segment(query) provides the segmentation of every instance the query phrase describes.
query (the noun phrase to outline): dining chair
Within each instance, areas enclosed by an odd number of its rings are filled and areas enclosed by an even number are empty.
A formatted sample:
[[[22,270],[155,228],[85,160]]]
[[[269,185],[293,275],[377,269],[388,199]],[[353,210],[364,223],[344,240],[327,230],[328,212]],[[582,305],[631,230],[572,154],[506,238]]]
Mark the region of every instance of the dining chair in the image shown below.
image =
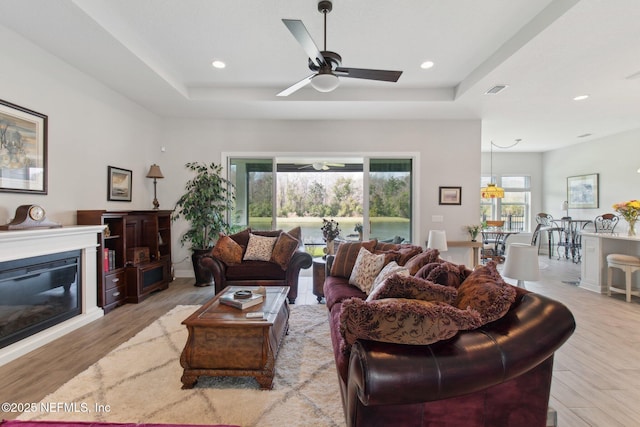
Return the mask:
[[[542,232],[545,232],[547,237],[548,255],[551,259],[553,251],[553,247],[555,243],[554,234],[558,233],[558,241],[561,241],[561,232],[562,228],[556,223],[552,215],[543,212],[536,214],[536,221],[537,225],[532,237],[532,245],[536,245],[539,252],[541,240],[540,236]]]
[[[610,213],[604,213],[606,214],[599,215],[594,219],[593,224],[596,233],[613,233],[615,228],[619,221],[619,217],[617,215]]]

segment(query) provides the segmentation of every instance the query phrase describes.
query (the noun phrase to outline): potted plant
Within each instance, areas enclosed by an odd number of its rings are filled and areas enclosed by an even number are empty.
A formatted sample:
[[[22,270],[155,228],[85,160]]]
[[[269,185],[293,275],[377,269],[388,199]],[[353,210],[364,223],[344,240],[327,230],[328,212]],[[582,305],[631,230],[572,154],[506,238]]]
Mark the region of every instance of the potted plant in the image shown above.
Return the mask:
[[[482,228],[482,225],[477,225],[473,224],[475,225],[468,225],[465,227],[467,231],[470,235],[472,243],[473,242],[475,242],[478,235]]]
[[[233,210],[235,199],[235,185],[221,175],[222,166],[212,163],[208,165],[195,162],[186,163],[187,168],[195,173],[194,177],[186,183],[185,192],[176,203],[172,221],[182,218],[190,223],[190,228],[182,235],[180,242],[183,247],[186,242],[191,244],[193,266],[196,279],[195,286],[208,286],[212,284],[212,276],[201,271],[198,267],[200,258],[205,254],[210,252],[218,238],[220,232],[228,232],[231,226],[228,221],[228,213]]]
[[[359,238],[359,242],[363,240],[363,227],[362,223],[356,223],[354,229],[358,234]]]

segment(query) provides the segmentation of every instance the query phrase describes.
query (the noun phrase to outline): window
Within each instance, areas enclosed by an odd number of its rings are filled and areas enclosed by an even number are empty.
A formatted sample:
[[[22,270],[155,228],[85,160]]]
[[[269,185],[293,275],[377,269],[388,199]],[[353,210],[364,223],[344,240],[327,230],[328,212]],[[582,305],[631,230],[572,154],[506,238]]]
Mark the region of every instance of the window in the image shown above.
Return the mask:
[[[308,245],[324,246],[321,230],[322,218],[332,218],[339,222],[342,239],[358,240],[361,225],[363,239],[374,238],[386,241],[402,240],[412,241],[413,177],[413,158],[394,159],[384,158],[347,158],[326,160],[270,157],[259,159],[229,157],[229,178],[236,186],[236,207],[231,222],[238,228],[249,226],[255,229],[290,229],[297,226],[301,226],[304,243]]]
[[[493,182],[498,186],[504,188],[505,196],[503,199],[481,199],[481,220],[501,220],[505,221],[504,228],[510,230],[527,232],[530,231],[531,217],[531,206],[530,176],[510,176],[493,177],[485,176],[481,177],[481,187],[485,187],[488,183]]]

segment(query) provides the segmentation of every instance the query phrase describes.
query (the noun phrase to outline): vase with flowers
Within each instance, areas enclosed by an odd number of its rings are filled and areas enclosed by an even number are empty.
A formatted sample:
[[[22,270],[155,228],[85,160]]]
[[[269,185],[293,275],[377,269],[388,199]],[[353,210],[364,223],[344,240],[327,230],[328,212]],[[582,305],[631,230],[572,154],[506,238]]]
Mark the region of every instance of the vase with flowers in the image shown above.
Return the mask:
[[[640,201],[634,199],[619,203],[613,205],[614,210],[622,216],[628,224],[628,236],[636,236],[635,228],[635,224],[637,220],[640,213]]]
[[[482,227],[481,225],[467,225],[465,227],[467,231],[470,235],[472,243],[473,242],[475,242],[480,231]]]
[[[323,224],[321,230],[323,234],[323,238],[327,244],[326,252],[329,256],[334,254],[334,240],[339,236],[340,232],[339,223],[333,220],[334,219],[328,220],[323,218]]]

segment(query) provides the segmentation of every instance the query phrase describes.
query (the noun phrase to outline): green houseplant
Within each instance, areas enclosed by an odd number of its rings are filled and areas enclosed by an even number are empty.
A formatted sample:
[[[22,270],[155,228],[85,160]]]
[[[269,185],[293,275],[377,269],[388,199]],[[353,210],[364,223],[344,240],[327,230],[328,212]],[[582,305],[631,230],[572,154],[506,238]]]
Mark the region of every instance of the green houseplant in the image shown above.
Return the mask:
[[[212,163],[207,165],[196,162],[186,163],[187,168],[195,173],[194,177],[186,183],[185,192],[176,203],[172,221],[182,218],[190,223],[190,227],[181,237],[180,243],[184,246],[188,241],[191,245],[193,266],[196,277],[196,286],[206,286],[211,284],[213,278],[198,269],[198,261],[201,256],[209,252],[216,242],[220,232],[228,232],[231,227],[228,221],[228,213],[233,210],[235,201],[235,185],[222,176],[222,166]]]

